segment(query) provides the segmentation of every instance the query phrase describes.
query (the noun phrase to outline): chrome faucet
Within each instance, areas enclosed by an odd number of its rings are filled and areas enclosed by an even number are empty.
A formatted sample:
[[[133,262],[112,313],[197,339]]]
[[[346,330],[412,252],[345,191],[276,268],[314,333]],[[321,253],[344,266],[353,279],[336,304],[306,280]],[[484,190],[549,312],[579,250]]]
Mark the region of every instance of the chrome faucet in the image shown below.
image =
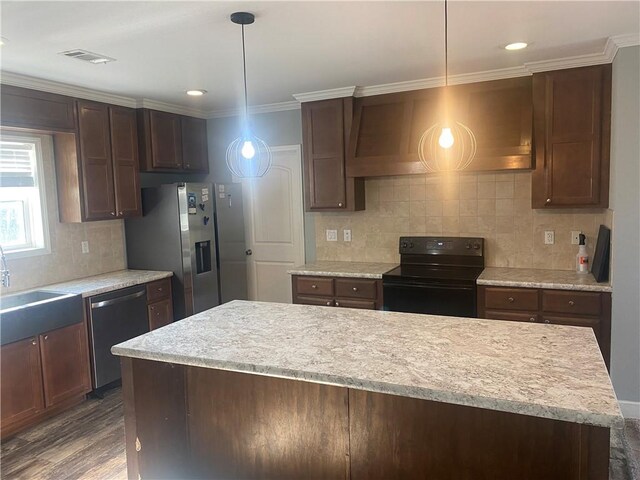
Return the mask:
[[[0,267],[1,285],[6,288],[10,287],[10,271],[9,271],[4,250],[0,244]]]

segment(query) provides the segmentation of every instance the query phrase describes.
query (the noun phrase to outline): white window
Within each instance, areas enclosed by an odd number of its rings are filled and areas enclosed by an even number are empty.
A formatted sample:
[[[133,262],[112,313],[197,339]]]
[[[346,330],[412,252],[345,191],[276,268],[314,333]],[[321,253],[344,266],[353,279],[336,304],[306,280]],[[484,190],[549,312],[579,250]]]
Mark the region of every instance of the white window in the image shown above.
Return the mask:
[[[26,256],[50,253],[44,183],[43,160],[43,142],[47,153],[51,153],[50,137],[18,134],[6,134],[4,131],[0,137],[0,243],[6,253],[12,256]]]

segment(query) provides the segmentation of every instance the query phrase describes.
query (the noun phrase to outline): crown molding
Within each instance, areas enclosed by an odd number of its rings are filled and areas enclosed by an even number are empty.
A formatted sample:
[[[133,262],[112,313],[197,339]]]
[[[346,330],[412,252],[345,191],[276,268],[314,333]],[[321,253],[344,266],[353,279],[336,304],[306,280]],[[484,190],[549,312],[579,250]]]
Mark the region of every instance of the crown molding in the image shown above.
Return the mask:
[[[348,97],[353,96],[357,88],[356,86],[352,86],[348,87],[344,87],[312,92],[293,94],[293,97],[299,102],[305,102],[323,100],[329,99],[336,98]]]
[[[146,108],[182,115],[196,117],[204,119],[208,118],[206,112],[201,110],[183,106],[171,104],[150,99],[143,98],[136,101],[136,108]]]
[[[290,101],[286,102],[282,102],[252,106],[248,106],[248,113],[252,115],[259,114],[263,114],[284,111],[297,110],[301,109],[299,101]],[[219,118],[235,116],[239,116],[242,112],[242,110],[238,108],[231,108],[227,109],[218,109],[208,112],[206,118]]]
[[[618,48],[622,48],[627,47],[640,45],[640,33],[634,33],[632,34],[627,34],[610,37],[610,39]]]

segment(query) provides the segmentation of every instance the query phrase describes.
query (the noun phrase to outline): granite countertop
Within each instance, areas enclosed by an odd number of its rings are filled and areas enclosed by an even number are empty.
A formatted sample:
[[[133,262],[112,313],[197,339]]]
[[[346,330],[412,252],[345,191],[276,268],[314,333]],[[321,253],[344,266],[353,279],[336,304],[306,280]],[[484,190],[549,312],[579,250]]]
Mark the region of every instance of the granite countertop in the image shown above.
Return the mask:
[[[398,264],[386,263],[323,261],[316,262],[297,266],[287,272],[292,275],[304,275],[323,276],[342,277],[365,278],[381,279],[383,274],[398,266]]]
[[[84,297],[88,297],[124,288],[142,284],[169,277],[174,273],[166,271],[129,270],[116,271],[95,276],[87,277],[61,283],[48,285],[38,288],[38,290],[51,291],[67,293],[80,294]]]
[[[607,371],[592,330],[588,328],[362,310],[241,301],[233,301],[112,347],[112,353],[122,356],[330,384],[352,388],[599,426],[621,426],[623,421]]]
[[[578,274],[573,271],[567,270],[554,270],[534,269],[487,267],[484,270],[477,280],[477,285],[486,285],[512,287],[545,288],[553,289],[604,292],[612,292],[611,285],[609,282],[601,283],[596,282],[592,274]]]

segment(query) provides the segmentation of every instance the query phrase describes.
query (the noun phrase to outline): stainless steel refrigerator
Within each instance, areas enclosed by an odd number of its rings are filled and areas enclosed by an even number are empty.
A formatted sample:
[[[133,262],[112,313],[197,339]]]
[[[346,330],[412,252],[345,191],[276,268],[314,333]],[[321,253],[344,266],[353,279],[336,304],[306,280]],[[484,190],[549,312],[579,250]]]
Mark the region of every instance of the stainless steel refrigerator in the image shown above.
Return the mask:
[[[178,320],[213,307],[229,300],[246,298],[246,260],[237,256],[236,252],[240,247],[244,251],[244,228],[240,185],[224,185],[218,195],[221,186],[202,183],[177,183],[142,189],[143,217],[127,219],[125,225],[128,267],[133,269],[164,270],[173,271],[172,286],[174,318]]]

